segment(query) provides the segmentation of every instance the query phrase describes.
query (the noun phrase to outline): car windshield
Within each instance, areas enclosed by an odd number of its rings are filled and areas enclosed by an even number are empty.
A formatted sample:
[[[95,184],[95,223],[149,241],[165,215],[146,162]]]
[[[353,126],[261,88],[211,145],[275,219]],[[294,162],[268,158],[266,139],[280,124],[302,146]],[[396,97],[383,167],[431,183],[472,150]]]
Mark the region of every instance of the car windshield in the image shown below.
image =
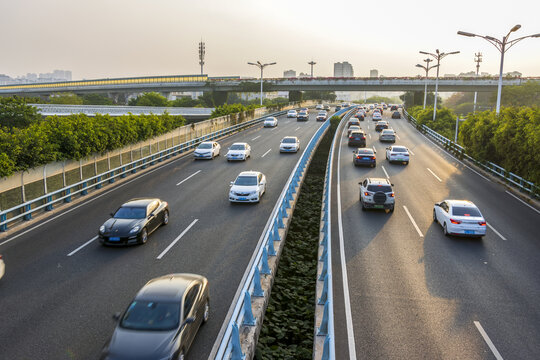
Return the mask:
[[[307,112],[303,111],[299,111],[301,112],[298,114],[303,115],[307,115]]]
[[[233,144],[230,148],[230,150],[245,150],[245,145],[241,144]]]
[[[234,184],[237,185],[244,186],[257,185],[257,177],[255,176],[238,176]]]
[[[289,110],[289,113],[296,113],[296,110]]]
[[[384,135],[394,135],[394,131],[390,130],[383,130],[382,133]]]
[[[477,208],[460,206],[454,206],[452,209],[452,214],[455,216],[466,216],[477,217],[481,217],[481,215],[478,209]]]
[[[326,115],[326,112],[319,112],[318,115]]]
[[[176,303],[163,303],[148,301],[133,301],[128,308],[121,321],[120,326],[127,329],[140,330],[172,330],[179,327],[180,309],[180,304]]]
[[[210,149],[212,148],[212,144],[210,143],[203,143],[199,145],[198,149]]]
[[[386,192],[384,193],[392,192],[392,190],[391,186],[385,185],[368,185],[367,190],[371,192]]]
[[[407,149],[403,147],[393,147],[392,150],[392,152],[407,152]]]
[[[296,143],[296,139],[294,138],[284,138],[282,141],[282,143]]]
[[[119,219],[141,219],[146,217],[146,208],[142,207],[129,207],[125,206],[127,207],[122,207],[114,214],[114,218]]]
[[[267,118],[266,121],[273,122],[274,120],[274,118]]]

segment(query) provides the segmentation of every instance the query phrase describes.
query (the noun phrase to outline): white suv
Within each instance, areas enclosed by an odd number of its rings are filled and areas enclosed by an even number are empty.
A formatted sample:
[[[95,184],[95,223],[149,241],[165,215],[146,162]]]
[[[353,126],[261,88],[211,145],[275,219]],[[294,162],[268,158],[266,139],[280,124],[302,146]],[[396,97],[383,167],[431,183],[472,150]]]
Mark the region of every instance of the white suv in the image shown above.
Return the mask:
[[[360,183],[360,201],[362,206],[362,210],[365,210],[369,208],[382,209],[393,211],[395,204],[395,196],[392,188],[393,184],[390,183],[388,179],[382,178],[368,178]]]
[[[252,202],[258,203],[266,190],[266,179],[265,175],[257,171],[245,171],[240,173],[234,182],[231,182],[231,187],[229,193],[229,202]]]

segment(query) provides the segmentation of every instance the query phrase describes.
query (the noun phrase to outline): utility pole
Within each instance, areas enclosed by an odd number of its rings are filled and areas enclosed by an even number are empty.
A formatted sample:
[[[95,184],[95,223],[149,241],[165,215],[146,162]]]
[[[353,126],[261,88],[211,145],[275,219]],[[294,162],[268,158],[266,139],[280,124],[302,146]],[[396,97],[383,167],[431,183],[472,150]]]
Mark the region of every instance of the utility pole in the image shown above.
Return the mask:
[[[259,68],[261,72],[260,83],[260,104],[262,107],[263,103],[263,71],[265,67],[276,64],[276,62],[269,63],[263,64],[259,61],[255,62],[257,63],[248,62],[249,65],[253,65],[258,67]]]
[[[313,78],[313,66],[317,63],[315,62],[313,60],[307,63],[310,65],[311,65],[311,78]]]
[[[205,51],[205,43],[204,43],[201,38],[201,42],[199,44],[199,64],[201,67],[201,75],[205,74],[204,73],[203,69],[205,62],[204,63]]]
[[[479,53],[475,53],[476,71],[476,76],[478,79],[480,64],[481,61],[482,63],[482,53],[478,52]],[[474,104],[473,113],[477,112],[476,111],[477,101],[477,91],[475,91],[474,96]]]
[[[427,97],[427,83],[429,70],[436,67],[438,68],[439,65],[437,65],[429,66],[429,63],[435,60],[428,58],[424,60],[422,60],[428,64],[425,66],[424,66],[420,64],[414,65],[417,67],[419,67],[425,70],[426,72],[425,81],[424,100],[423,105],[423,109],[425,109]]]

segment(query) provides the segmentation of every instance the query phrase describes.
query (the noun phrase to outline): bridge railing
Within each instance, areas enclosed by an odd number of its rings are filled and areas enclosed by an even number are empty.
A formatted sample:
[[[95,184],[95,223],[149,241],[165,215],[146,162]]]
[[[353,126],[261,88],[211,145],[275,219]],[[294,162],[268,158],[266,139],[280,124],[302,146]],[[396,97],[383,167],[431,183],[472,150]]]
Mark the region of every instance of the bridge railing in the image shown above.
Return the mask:
[[[287,110],[277,111],[255,119],[247,121],[222,129],[205,134],[201,136],[172,146],[149,155],[111,169],[99,174],[66,186],[58,190],[46,193],[46,194],[4,210],[0,211],[0,232],[4,232],[8,230],[8,226],[16,222],[31,220],[33,215],[40,212],[51,211],[58,205],[71,202],[75,196],[84,196],[94,190],[101,189],[105,184],[114,183],[117,179],[124,178],[129,175],[170,158],[192,150],[200,144],[201,142],[220,138],[242,130],[255,125],[263,121],[267,116],[277,116],[285,114]]]
[[[418,130],[428,135],[440,145],[460,159],[466,159],[487,172],[501,178],[507,184],[516,188],[534,198],[540,198],[540,187],[534,183],[527,180],[503,168],[498,165],[488,161],[481,161],[472,157],[466,153],[466,149],[453,141],[443,136],[426,126],[418,123],[418,121],[403,108],[403,113],[415,126]]]

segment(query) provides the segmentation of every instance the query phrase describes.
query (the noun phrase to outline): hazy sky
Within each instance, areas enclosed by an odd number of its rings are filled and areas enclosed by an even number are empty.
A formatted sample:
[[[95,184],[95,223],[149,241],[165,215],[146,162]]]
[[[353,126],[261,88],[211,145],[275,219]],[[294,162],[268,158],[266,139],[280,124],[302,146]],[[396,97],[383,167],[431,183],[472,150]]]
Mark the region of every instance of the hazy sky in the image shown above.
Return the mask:
[[[293,69],[298,72],[309,72],[308,60],[316,60],[314,75],[332,76],[334,61],[348,61],[353,65],[355,76],[369,76],[369,69],[378,69],[380,74],[388,76],[407,76],[421,74],[414,66],[425,58],[418,50],[433,52],[437,48],[445,52],[460,50],[462,54],[446,57],[441,64],[441,74],[467,72],[475,69],[474,52],[481,51],[485,57],[480,70],[494,74],[499,72],[500,53],[484,39],[458,36],[456,32],[460,30],[502,38],[514,24],[521,24],[522,28],[511,37],[540,33],[540,0],[456,0],[443,2],[435,0],[361,1],[230,0],[226,1],[178,0],[0,0],[0,72],[14,77],[28,73],[50,72],[55,69],[72,70],[74,79],[199,73],[197,46],[202,37],[206,43],[206,59],[205,72],[211,76],[239,75],[259,77],[258,68],[247,65],[247,61],[278,62],[265,70],[265,77],[281,77],[284,70]],[[540,76],[540,38],[532,38],[519,43],[506,54],[504,71],[520,71],[526,76]]]

